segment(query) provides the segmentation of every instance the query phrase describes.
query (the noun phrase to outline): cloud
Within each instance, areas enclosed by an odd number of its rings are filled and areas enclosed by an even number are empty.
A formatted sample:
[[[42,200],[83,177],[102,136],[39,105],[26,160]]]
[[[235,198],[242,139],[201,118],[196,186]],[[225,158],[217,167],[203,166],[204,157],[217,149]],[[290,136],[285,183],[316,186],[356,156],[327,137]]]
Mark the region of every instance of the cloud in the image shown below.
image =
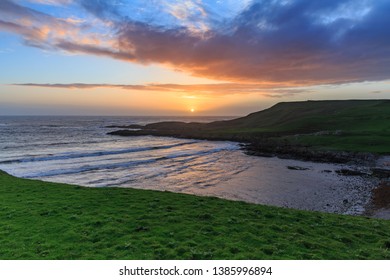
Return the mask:
[[[42,30],[37,28],[31,27],[27,29],[24,26],[10,22],[0,20],[0,30],[5,30],[20,34],[21,35],[25,38],[25,42],[29,42],[30,46],[34,44],[34,42],[40,43],[45,34]]]
[[[86,53],[95,55],[100,56],[109,56],[116,59],[123,60],[134,61],[134,56],[131,54],[127,52],[118,51],[92,44],[79,44],[77,43],[64,40],[60,40],[56,42],[55,47],[69,52],[76,53]]]
[[[195,98],[199,96],[220,96],[240,94],[256,94],[272,98],[279,98],[283,96],[294,96],[303,93],[309,93],[314,92],[310,89],[306,88],[273,88],[265,86],[262,84],[244,84],[232,83],[210,84],[192,84],[188,85],[178,84],[147,84],[143,85],[129,84],[88,84],[82,83],[60,84],[59,83],[53,84],[23,83],[25,84],[13,84],[14,86],[37,87],[51,88],[70,89],[82,89],[105,88],[114,88],[133,91],[143,91],[166,92],[176,93],[182,95],[183,98]]]
[[[5,13],[15,12],[17,5],[18,13],[34,23],[31,28],[12,20],[0,22],[0,28],[21,35],[27,43],[38,47],[62,50],[70,52],[112,57],[116,59],[143,64],[156,63],[187,72],[193,75],[237,83],[248,83],[281,86],[301,86],[386,80],[390,78],[390,11],[390,1],[382,0],[334,0],[322,1],[300,0],[293,1],[283,0],[256,0],[249,3],[244,10],[228,21],[213,21],[213,12],[199,1],[186,1],[179,3],[169,1],[161,2],[167,7],[166,12],[183,24],[174,24],[165,20],[158,24],[137,18],[131,14],[126,14],[127,6],[120,5],[119,1],[87,0],[77,0],[78,5],[105,24],[106,32],[95,33],[93,27],[85,27],[67,22],[71,34],[64,36],[53,35],[64,23],[59,19],[45,14],[37,20],[37,12],[8,0],[2,0],[0,6],[4,15],[4,6],[8,6]],[[96,38],[95,43],[91,43],[90,38]],[[45,34],[43,27],[49,27]]]
[[[168,13],[178,20],[184,26],[194,35],[198,35],[198,34],[202,36],[205,32],[209,31],[211,27],[209,25],[208,21],[209,17],[208,13],[203,5],[202,1],[193,1],[187,0],[185,1],[179,1],[173,4],[168,4],[167,11],[168,9]]]
[[[72,0],[28,0],[29,2],[41,4],[50,5],[68,5],[72,3],[74,1]]]
[[[110,38],[106,35],[99,34],[92,30],[91,23],[86,23],[84,19],[73,17],[61,18],[53,16],[43,12],[38,11],[34,9],[20,5],[13,1],[7,0],[2,0],[0,3],[0,30],[17,34],[21,36],[25,45],[31,46],[43,49],[58,50],[66,50],[67,45],[70,49],[73,41],[83,45],[86,49],[86,53],[105,55],[104,49],[107,45],[111,46]],[[58,4],[70,3],[70,1],[62,0],[64,1],[44,1],[45,3]],[[94,46],[102,51],[99,52],[92,47],[88,49],[87,46]],[[66,40],[67,44],[62,43]],[[116,58],[115,53],[112,57]],[[41,3],[43,1],[34,1]],[[110,50],[110,53],[114,51]]]
[[[284,4],[280,1],[256,1],[232,22],[229,33],[211,32],[206,40],[200,40],[181,29],[159,29],[134,23],[122,25],[119,34],[119,40],[123,46],[131,45],[130,51],[141,62],[155,62],[168,64],[198,76],[234,81],[286,83],[300,85],[355,82],[359,81],[388,79],[390,63],[390,30],[384,26],[390,26],[390,20],[385,11],[390,12],[390,5],[380,0],[367,14],[351,19],[341,14],[325,22],[318,22],[317,17],[340,10],[340,3],[348,1],[326,1],[326,3],[311,3],[314,1],[297,1]]]

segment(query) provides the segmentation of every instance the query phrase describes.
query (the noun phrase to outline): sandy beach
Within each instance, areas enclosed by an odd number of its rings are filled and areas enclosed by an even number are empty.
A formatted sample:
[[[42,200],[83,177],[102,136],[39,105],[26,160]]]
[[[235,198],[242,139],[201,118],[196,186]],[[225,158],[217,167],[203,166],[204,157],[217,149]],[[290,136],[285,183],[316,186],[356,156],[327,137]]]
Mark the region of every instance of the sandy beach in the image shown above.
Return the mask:
[[[253,203],[278,206],[297,209],[354,215],[364,215],[371,198],[371,190],[378,186],[379,180],[368,176],[348,176],[336,174],[336,170],[345,169],[357,170],[358,167],[345,165],[307,162],[275,158],[263,158],[259,157],[254,159],[254,164],[246,170],[236,175],[232,178],[213,187],[201,189],[195,188],[185,190],[188,192],[199,195],[209,195],[234,200],[240,200]],[[359,167],[363,172],[365,168]]]

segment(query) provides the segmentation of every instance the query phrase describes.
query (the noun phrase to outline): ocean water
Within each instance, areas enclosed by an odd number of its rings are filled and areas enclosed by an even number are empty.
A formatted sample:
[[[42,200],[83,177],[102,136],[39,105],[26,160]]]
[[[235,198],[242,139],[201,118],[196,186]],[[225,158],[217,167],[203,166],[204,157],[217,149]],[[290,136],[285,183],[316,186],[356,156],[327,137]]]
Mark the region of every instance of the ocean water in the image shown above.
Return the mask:
[[[195,188],[209,188],[229,179],[250,167],[251,163],[250,157],[243,154],[237,143],[218,141],[205,141],[189,139],[178,139],[167,137],[144,136],[136,137],[125,137],[108,135],[106,133],[117,129],[106,126],[113,125],[143,124],[166,120],[208,122],[216,120],[229,119],[227,117],[120,117],[6,117],[2,116],[0,120],[0,169],[19,177],[74,184],[93,187],[128,187],[166,190],[184,192],[188,189]]]

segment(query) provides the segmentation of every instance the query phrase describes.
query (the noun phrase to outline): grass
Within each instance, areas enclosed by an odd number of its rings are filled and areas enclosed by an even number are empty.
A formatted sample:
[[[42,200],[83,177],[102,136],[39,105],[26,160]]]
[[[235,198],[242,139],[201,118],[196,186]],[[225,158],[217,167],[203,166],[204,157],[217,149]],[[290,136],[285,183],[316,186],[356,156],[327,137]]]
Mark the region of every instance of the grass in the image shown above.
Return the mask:
[[[266,110],[255,113],[235,121],[230,129],[230,133],[253,135],[260,135],[266,133],[273,133],[291,136],[283,138],[294,144],[306,145],[316,149],[327,150],[335,150],[357,152],[371,152],[381,154],[390,154],[390,100],[346,100],[344,101],[319,101],[297,102],[280,103]],[[325,131],[325,135],[320,133]]]
[[[363,131],[370,132],[390,132],[390,100],[342,100],[338,101],[316,101],[294,102],[285,102],[279,103],[268,109],[254,113],[242,118],[223,123],[231,128],[232,127],[247,129],[262,129],[266,131],[281,132],[314,132],[326,130],[338,130],[359,132]]]
[[[381,154],[390,154],[390,100],[340,100],[332,101],[281,102],[268,109],[250,114],[246,117],[225,121],[219,121],[206,124],[193,123],[167,122],[146,125],[139,131],[118,131],[112,133],[119,135],[148,135],[171,136],[193,138],[241,141],[256,143],[268,139],[275,140],[277,145],[277,140],[285,140],[298,146],[307,146],[314,149],[359,152],[371,152]]]
[[[0,259],[390,259],[390,221],[295,210],[230,201],[214,198],[145,190],[110,188],[90,188],[16,178],[0,171]]]

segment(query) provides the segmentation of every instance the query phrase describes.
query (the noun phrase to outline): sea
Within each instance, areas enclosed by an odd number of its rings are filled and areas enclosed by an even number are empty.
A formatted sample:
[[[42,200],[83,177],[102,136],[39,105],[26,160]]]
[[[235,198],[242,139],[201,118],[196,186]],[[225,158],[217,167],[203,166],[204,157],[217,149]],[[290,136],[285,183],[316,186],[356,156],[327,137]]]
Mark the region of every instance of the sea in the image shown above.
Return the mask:
[[[235,175],[251,167],[251,159],[240,150],[240,144],[226,141],[207,141],[191,139],[180,139],[168,137],[143,136],[125,137],[106,134],[117,129],[108,126],[117,125],[143,124],[166,121],[203,122],[231,119],[233,117],[127,117],[31,116],[1,116],[0,121],[0,169],[10,174],[18,177],[35,179],[93,187],[126,187],[186,192],[187,189],[200,188],[209,188],[229,180]]]

